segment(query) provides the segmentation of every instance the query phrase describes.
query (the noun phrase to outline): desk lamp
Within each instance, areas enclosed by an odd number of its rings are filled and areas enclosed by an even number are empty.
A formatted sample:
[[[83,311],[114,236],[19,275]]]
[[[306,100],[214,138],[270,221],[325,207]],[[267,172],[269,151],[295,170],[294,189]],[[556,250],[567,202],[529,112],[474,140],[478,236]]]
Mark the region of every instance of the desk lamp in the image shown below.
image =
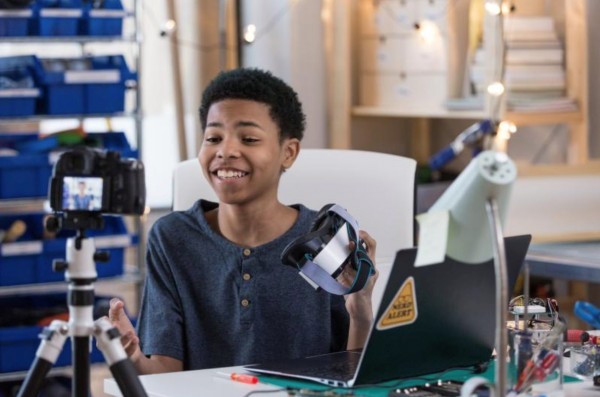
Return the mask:
[[[506,325],[508,314],[507,267],[502,226],[507,211],[510,192],[517,175],[516,166],[505,153],[489,150],[481,153],[471,161],[465,169],[431,208],[429,212],[447,212],[449,218],[446,245],[446,255],[458,261],[475,265],[493,259],[495,269],[496,287],[496,324],[495,347],[497,356],[496,375],[496,389],[498,396],[506,397],[507,377],[506,363],[508,340]]]

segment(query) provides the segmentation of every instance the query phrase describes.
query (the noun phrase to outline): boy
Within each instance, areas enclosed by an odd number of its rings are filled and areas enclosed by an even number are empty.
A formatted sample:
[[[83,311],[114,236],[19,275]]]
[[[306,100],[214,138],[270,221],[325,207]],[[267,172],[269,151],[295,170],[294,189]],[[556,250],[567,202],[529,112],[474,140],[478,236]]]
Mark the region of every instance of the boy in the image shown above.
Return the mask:
[[[139,372],[144,374],[249,364],[280,358],[300,357],[362,347],[366,340],[372,319],[371,295],[375,276],[362,291],[343,297],[330,295],[322,290],[316,291],[298,275],[296,270],[281,263],[280,254],[290,241],[308,232],[316,213],[300,204],[287,206],[279,202],[277,195],[279,180],[286,169],[292,166],[299,152],[305,126],[305,117],[295,91],[282,81],[267,72],[255,69],[238,69],[220,73],[204,91],[200,111],[203,140],[198,157],[204,174],[216,193],[219,203],[213,203],[201,199],[187,211],[168,214],[155,223],[149,235],[147,260],[148,270],[138,327],[139,338],[124,314],[123,303],[116,299],[111,302],[109,317],[121,332],[123,345]],[[371,259],[375,258],[375,241],[362,230],[359,235],[366,242]],[[345,274],[346,281],[354,279],[352,274]]]

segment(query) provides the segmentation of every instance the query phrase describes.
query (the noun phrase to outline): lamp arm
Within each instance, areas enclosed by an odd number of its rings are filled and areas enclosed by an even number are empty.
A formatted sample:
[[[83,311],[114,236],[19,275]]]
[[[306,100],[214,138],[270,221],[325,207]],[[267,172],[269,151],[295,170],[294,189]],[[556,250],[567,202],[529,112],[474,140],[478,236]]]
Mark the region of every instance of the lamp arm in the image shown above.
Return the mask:
[[[493,198],[486,199],[486,211],[488,218],[492,239],[496,286],[496,326],[495,345],[496,355],[495,378],[497,396],[504,397],[507,395],[507,367],[506,363],[508,342],[508,336],[506,326],[508,318],[508,314],[507,267],[506,254],[502,229],[499,212],[496,200]]]

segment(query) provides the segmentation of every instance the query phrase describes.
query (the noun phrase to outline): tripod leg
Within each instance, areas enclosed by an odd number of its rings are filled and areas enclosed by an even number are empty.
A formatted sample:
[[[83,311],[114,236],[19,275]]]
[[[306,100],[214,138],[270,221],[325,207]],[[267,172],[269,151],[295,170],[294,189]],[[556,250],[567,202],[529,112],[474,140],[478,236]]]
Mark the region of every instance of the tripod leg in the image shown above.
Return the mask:
[[[105,318],[101,318],[96,321],[95,333],[98,347],[103,354],[108,366],[116,381],[122,394],[128,397],[148,397],[139,379],[137,371],[130,360],[129,360],[120,340],[120,332]]]
[[[70,284],[68,290],[69,324],[72,346],[72,358],[73,366],[72,391],[74,397],[88,397],[90,393],[90,362],[91,338],[94,327],[93,313],[94,297],[93,279],[80,278],[76,279],[72,278],[78,273],[84,273],[83,264],[93,268],[93,261],[84,261],[83,257],[88,258],[93,258],[93,241],[88,239],[82,242],[82,249],[70,255],[79,255],[84,256],[75,262],[68,254],[69,262],[69,276]],[[95,273],[95,268],[93,273],[87,274],[91,278]]]
[[[20,389],[17,397],[24,397],[37,396],[40,388],[46,376],[56,361],[61,351],[68,336],[68,327],[67,323],[61,321],[55,320],[49,326],[45,328],[39,336],[41,340],[40,346],[36,352],[36,356]]]
[[[90,336],[82,337],[78,336],[72,338],[73,377],[72,381],[73,391],[73,396],[80,396],[84,397],[90,395],[90,362],[89,364],[90,356]]]

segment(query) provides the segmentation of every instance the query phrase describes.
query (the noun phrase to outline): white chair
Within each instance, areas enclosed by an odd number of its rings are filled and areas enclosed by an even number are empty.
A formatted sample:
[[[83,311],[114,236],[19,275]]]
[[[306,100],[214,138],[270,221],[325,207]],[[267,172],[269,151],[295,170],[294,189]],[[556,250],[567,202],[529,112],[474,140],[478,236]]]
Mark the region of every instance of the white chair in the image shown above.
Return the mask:
[[[286,204],[301,203],[317,211],[327,203],[336,203],[345,208],[359,223],[360,228],[366,230],[377,242],[377,266],[380,272],[380,277],[374,293],[374,302],[379,302],[393,260],[397,250],[414,246],[415,179],[416,171],[416,160],[395,155],[373,152],[353,150],[321,149],[301,149],[298,159],[288,171],[282,175],[279,190],[279,199]],[[197,158],[179,163],[174,171],[173,210],[185,210],[200,198],[217,202],[216,196],[203,176]]]

